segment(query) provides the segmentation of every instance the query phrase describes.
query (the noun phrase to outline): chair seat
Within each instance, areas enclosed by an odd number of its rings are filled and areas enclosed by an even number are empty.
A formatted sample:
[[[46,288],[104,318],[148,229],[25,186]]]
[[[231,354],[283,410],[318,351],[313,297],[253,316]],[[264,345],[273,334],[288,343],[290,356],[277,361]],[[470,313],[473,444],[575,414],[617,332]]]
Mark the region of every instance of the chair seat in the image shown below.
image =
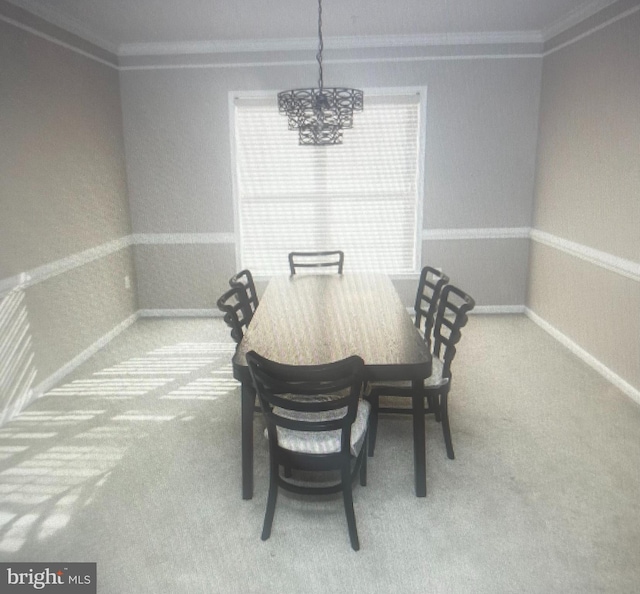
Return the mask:
[[[446,384],[449,381],[445,378],[443,378],[443,362],[439,358],[434,356],[432,359],[432,372],[430,376],[424,380],[424,386],[427,388],[433,388],[440,387]]]
[[[448,458],[454,459],[448,415],[448,399],[451,380],[451,363],[456,353],[456,344],[460,341],[462,328],[468,323],[468,312],[475,307],[475,301],[461,289],[449,284],[444,284],[437,302],[437,308],[433,317],[435,297],[423,294],[420,287],[415,305],[416,317],[416,326],[422,328],[422,317],[425,321],[424,334],[425,342],[433,354],[431,375],[422,382],[423,387],[421,391],[413,390],[410,382],[374,382],[366,394],[367,398],[372,404],[369,439],[369,456],[373,455],[375,444],[379,411],[403,414],[416,409],[412,406],[400,408],[388,405],[380,406],[380,398],[397,400],[411,398],[420,409],[424,403],[424,414],[434,414],[436,421],[441,423]],[[421,276],[421,283],[430,273],[437,277],[436,270],[425,267]],[[427,282],[425,286],[432,286],[434,295],[437,284]],[[426,403],[420,397],[422,392],[426,398]],[[424,302],[428,303],[429,307],[423,309]],[[414,417],[414,423],[418,420]]]
[[[432,363],[432,372],[430,376],[424,380],[423,386],[428,389],[430,388],[434,389],[444,386],[448,383],[448,379],[443,378],[443,362],[438,358],[433,356]],[[374,390],[380,394],[384,394],[384,387],[388,387],[391,389],[397,389],[410,391],[411,387],[411,382],[404,380],[400,381],[371,382],[369,390]]]
[[[311,454],[324,454],[339,453],[341,448],[341,430],[337,430],[318,432],[299,431],[278,427],[277,431],[278,443],[281,448],[300,453]],[[352,455],[357,457],[364,441],[364,437],[367,429],[370,410],[370,405],[367,401],[360,399],[358,405],[356,419],[352,425],[350,450]],[[321,421],[335,419],[344,416],[346,408],[337,409],[320,413],[314,413],[286,410],[275,407],[274,412],[280,416],[296,420]]]

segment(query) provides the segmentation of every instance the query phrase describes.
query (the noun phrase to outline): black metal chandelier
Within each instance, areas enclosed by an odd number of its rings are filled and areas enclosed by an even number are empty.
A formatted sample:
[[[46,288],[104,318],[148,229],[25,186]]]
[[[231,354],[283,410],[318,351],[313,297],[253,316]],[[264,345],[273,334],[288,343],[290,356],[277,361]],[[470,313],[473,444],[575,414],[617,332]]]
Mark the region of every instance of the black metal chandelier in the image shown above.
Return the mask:
[[[342,130],[353,127],[353,111],[363,111],[363,90],[339,87],[325,88],[323,82],[322,54],[323,50],[322,23],[322,0],[318,0],[318,27],[319,45],[316,57],[319,67],[318,88],[296,89],[285,91],[278,93],[278,106],[280,112],[287,115],[289,129],[299,131],[299,145],[330,145],[342,143]]]

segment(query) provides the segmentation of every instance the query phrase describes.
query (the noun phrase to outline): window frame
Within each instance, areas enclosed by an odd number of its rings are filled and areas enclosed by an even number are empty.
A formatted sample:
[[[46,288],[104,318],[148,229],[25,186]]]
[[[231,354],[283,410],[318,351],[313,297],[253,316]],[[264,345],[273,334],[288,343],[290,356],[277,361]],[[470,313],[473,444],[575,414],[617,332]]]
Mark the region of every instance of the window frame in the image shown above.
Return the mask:
[[[380,87],[364,88],[366,110],[366,96],[418,95],[418,159],[416,189],[414,243],[414,270],[410,273],[389,273],[390,278],[398,280],[414,280],[419,277],[422,266],[422,257],[424,205],[426,186],[426,153],[427,131],[427,86],[412,86],[408,87]],[[236,269],[240,270],[242,266],[241,257],[241,243],[242,239],[238,173],[236,137],[235,104],[236,99],[258,99],[277,96],[278,90],[243,90],[228,92],[228,105],[231,171],[234,221],[234,240]],[[253,274],[256,281],[262,282],[268,281],[272,276],[258,273]],[[344,143],[348,142],[348,130],[344,138]],[[283,125],[286,126],[286,118],[282,115]],[[357,124],[357,113],[354,119],[354,128]]]

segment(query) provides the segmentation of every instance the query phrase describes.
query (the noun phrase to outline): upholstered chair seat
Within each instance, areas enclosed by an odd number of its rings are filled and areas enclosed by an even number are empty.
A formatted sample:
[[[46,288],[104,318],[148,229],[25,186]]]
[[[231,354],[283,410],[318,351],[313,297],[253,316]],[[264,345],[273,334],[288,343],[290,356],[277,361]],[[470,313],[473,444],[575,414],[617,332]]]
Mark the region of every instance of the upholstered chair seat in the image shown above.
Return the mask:
[[[340,452],[341,446],[341,430],[317,432],[300,431],[278,427],[277,432],[278,443],[280,447],[294,452],[313,454],[327,454]],[[367,401],[359,400],[355,421],[351,426],[350,449],[351,453],[355,458],[359,455],[367,429],[370,410],[370,405]],[[276,407],[273,412],[283,417],[308,422],[334,420],[344,417],[347,408],[312,413],[280,409]]]

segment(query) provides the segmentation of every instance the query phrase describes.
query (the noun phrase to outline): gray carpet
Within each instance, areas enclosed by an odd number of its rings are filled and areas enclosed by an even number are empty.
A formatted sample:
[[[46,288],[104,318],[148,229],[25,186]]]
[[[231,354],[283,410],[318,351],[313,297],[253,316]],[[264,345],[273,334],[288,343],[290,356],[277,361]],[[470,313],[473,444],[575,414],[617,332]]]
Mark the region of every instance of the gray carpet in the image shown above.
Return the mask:
[[[523,316],[473,316],[464,334],[455,366],[450,411],[456,460],[447,460],[439,424],[427,417],[427,498],[414,497],[411,425],[409,417],[381,416],[375,457],[369,460],[368,486],[353,489],[361,548],[357,554],[350,547],[341,496],[308,499],[280,493],[271,540],[260,541],[267,488],[267,454],[261,418],[255,421],[255,497],[245,502],[240,497],[239,390],[231,375],[230,358],[234,347],[221,320],[141,320],[0,431],[0,559],[4,561],[95,561],[98,568],[98,592],[106,594],[348,592],[465,593],[636,592],[640,591],[640,408]]]

